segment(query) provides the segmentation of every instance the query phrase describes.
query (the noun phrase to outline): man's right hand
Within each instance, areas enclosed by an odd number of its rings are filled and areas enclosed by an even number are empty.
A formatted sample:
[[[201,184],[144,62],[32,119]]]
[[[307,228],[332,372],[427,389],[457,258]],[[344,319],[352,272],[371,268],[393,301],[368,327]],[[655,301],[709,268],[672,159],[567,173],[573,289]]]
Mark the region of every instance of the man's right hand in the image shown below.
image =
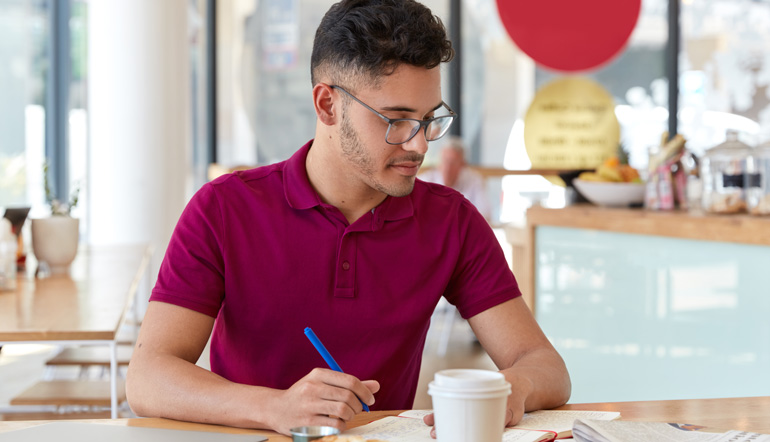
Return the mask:
[[[215,318],[176,305],[152,301],[148,307],[128,371],[126,392],[131,409],[139,416],[165,418],[246,428],[265,428],[288,434],[291,427],[307,425],[324,425],[344,429],[347,421],[363,409],[359,399],[370,405],[374,403],[374,394],[381,387],[377,381],[360,381],[356,377],[326,369],[315,369],[286,390],[234,383],[210,371],[195,365],[209,338]]]
[[[348,421],[363,410],[360,400],[369,405],[374,404],[375,400],[374,395],[380,388],[379,382],[372,380],[360,381],[354,376],[327,369],[317,368],[298,381],[287,390],[277,390],[273,410],[269,423],[274,430],[288,435],[291,427],[315,425],[329,426],[344,430]]]

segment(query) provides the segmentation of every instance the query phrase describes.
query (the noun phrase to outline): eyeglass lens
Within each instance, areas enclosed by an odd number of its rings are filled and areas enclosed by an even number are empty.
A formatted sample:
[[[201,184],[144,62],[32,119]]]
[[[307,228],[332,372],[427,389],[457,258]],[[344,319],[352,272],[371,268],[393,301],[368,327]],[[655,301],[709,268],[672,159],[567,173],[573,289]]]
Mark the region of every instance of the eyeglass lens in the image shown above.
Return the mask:
[[[391,123],[387,136],[387,142],[395,144],[403,143],[415,136],[422,126],[418,120],[399,120]],[[450,115],[445,117],[439,117],[431,121],[425,128],[426,141],[434,141],[442,137],[447,131],[453,119]]]

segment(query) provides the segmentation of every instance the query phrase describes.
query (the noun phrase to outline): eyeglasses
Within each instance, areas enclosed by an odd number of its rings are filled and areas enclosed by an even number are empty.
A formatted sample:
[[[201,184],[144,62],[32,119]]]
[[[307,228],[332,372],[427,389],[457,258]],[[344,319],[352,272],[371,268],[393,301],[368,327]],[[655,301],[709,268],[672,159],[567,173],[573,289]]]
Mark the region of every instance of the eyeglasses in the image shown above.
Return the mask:
[[[331,85],[332,88],[337,89],[341,91],[388,123],[388,128],[385,137],[387,143],[393,145],[397,145],[405,143],[412,139],[422,128],[428,142],[437,140],[446,134],[450,126],[458,115],[445,103],[442,100],[442,105],[449,111],[449,115],[441,116],[423,120],[403,118],[392,119],[385,116],[363,102],[341,87],[335,85]]]

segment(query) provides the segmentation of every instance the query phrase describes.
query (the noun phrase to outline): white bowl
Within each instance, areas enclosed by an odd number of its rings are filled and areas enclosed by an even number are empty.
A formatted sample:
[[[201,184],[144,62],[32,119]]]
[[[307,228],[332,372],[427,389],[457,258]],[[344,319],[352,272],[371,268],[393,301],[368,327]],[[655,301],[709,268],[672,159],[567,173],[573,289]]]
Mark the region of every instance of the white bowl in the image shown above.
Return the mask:
[[[579,193],[592,203],[602,206],[619,207],[626,207],[630,205],[643,204],[645,196],[645,183],[608,182],[588,181],[579,179],[573,179],[572,183]]]

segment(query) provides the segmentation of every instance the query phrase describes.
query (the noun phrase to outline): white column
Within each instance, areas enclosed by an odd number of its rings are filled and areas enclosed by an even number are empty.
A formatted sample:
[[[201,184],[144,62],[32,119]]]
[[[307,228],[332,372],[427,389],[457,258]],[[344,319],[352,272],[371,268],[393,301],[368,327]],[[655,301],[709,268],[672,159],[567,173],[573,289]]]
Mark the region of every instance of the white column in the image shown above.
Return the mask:
[[[89,127],[90,145],[87,188],[90,195],[88,242],[94,245],[151,242],[156,248],[151,276],[153,282],[170,236],[188,196],[190,153],[190,96],[187,0],[111,0],[89,2]]]

